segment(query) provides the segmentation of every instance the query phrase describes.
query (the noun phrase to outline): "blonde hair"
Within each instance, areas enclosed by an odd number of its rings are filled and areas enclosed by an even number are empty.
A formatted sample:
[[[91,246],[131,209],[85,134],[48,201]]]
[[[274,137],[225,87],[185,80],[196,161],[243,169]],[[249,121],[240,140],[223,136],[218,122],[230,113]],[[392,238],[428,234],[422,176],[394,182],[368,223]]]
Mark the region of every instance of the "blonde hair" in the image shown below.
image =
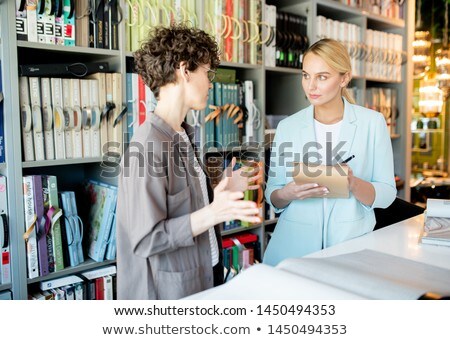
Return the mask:
[[[335,40],[331,39],[321,39],[309,47],[303,56],[303,60],[310,52],[318,56],[324,60],[332,69],[338,72],[342,75],[348,72],[350,76],[352,71],[350,57],[348,53],[346,48],[339,42]],[[349,92],[345,86],[341,91],[342,96],[349,102],[353,104],[356,103],[352,96]]]

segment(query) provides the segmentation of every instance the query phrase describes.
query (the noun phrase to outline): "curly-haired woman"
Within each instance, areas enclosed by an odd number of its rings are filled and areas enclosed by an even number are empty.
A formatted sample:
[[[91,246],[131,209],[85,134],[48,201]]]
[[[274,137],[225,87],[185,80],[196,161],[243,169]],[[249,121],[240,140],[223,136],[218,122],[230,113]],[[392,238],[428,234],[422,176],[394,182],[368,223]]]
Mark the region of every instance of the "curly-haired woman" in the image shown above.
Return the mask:
[[[117,209],[117,295],[119,299],[177,299],[223,283],[223,271],[220,232],[217,224],[229,220],[240,220],[259,223],[258,210],[254,202],[243,201],[243,192],[255,178],[236,171],[221,181],[213,191],[193,148],[192,139],[193,129],[183,121],[189,110],[201,110],[206,107],[208,92],[220,61],[217,44],[210,36],[201,30],[180,25],[152,28],[148,38],[134,54],[137,71],[155,95],[157,103],[154,113],[137,130],[122,160]]]

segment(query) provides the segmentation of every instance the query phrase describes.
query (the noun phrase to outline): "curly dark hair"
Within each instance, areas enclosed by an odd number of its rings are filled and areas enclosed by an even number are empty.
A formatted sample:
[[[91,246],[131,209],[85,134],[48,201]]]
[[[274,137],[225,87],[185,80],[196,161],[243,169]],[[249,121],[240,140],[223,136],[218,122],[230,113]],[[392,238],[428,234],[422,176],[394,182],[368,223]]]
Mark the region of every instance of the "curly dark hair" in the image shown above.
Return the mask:
[[[158,98],[160,88],[165,85],[176,81],[175,73],[182,61],[187,62],[187,69],[193,71],[197,69],[199,64],[210,64],[210,69],[216,69],[220,63],[218,46],[213,37],[202,30],[189,27],[185,24],[175,24],[168,27],[158,26],[152,28],[149,32],[148,38],[143,42],[140,48],[133,53],[136,71],[140,74],[145,84],[150,87],[156,98]]]

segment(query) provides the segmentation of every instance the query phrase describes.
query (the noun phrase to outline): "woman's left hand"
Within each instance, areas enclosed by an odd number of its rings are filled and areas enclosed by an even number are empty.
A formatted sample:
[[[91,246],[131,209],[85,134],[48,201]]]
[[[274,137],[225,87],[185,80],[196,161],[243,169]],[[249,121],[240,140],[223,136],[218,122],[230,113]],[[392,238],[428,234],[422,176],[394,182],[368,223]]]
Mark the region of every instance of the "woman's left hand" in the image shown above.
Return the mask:
[[[224,176],[230,177],[226,190],[231,191],[238,191],[243,192],[247,190],[256,190],[260,188],[260,182],[261,176],[259,166],[257,162],[251,161],[246,161],[244,165],[238,169],[234,171],[232,170],[236,163],[236,159],[237,158],[233,157],[230,165],[225,169]]]
[[[357,200],[364,204],[368,206],[372,205],[375,199],[375,189],[373,185],[369,182],[365,181],[362,179],[355,176],[354,175],[352,170],[349,166],[348,173],[348,177],[349,189],[351,193],[355,196]]]
[[[358,178],[354,176],[352,169],[349,166],[348,169],[348,181],[350,193],[351,191],[352,193],[355,188],[356,187]]]

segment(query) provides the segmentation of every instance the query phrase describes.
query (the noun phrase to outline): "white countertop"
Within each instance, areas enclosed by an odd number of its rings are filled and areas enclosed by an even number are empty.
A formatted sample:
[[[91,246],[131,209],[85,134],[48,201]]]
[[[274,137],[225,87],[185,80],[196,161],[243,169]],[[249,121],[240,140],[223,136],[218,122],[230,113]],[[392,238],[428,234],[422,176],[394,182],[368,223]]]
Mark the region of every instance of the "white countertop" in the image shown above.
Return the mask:
[[[256,299],[262,300],[267,299],[361,299],[361,295],[356,295],[348,291],[340,290],[328,285],[295,274],[295,270],[289,272],[289,268],[302,269],[295,264],[295,259],[290,259],[281,263],[279,267],[272,267],[262,264],[255,265],[246,270],[225,284],[191,296],[186,299],[245,299],[249,300]],[[424,216],[420,215],[389,226],[309,255],[304,258],[323,258],[332,256],[352,253],[367,249],[443,268],[450,269],[450,247],[427,245],[422,245],[419,240],[423,224]]]
[[[450,269],[450,247],[430,245],[419,243],[419,238],[423,227],[424,215],[417,216],[378,230],[357,238],[350,240],[344,242],[309,255],[306,257],[325,257],[337,255],[359,251],[365,249],[369,249],[377,251],[444,268]]]

